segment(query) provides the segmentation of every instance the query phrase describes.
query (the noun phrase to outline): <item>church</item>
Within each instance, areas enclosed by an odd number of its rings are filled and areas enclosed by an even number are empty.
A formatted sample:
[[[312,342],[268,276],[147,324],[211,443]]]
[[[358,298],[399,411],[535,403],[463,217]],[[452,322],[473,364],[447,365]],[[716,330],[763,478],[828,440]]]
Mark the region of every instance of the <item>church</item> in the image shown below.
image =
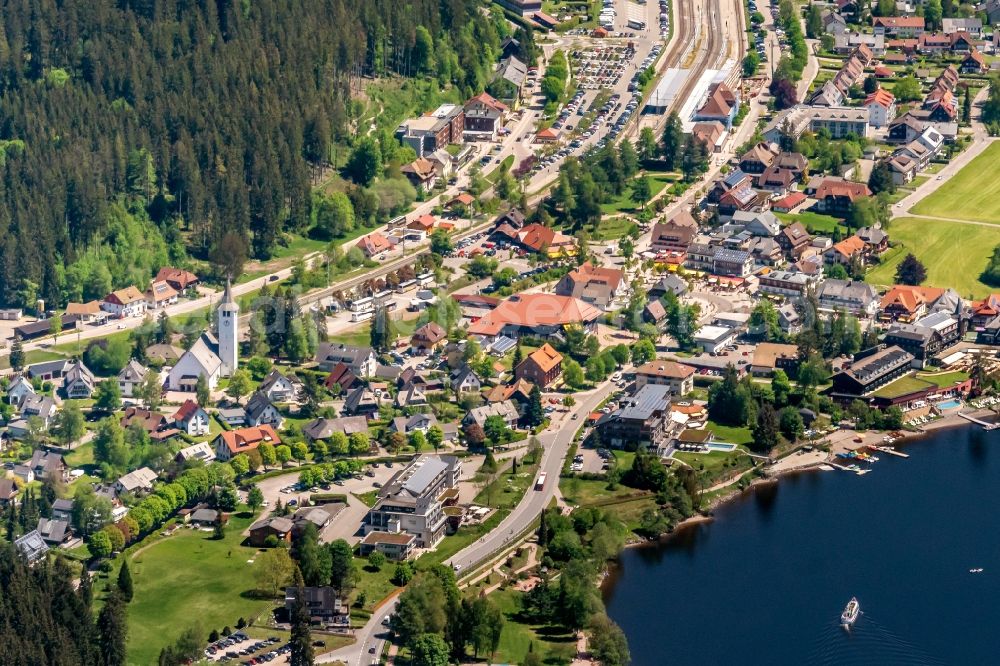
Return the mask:
[[[230,283],[227,281],[222,300],[216,312],[217,319],[218,339],[208,332],[203,333],[191,348],[184,353],[168,374],[166,385],[167,390],[194,392],[199,376],[205,376],[210,390],[215,390],[220,378],[231,376],[238,366],[238,352],[239,336],[238,329],[239,307],[232,296]]]

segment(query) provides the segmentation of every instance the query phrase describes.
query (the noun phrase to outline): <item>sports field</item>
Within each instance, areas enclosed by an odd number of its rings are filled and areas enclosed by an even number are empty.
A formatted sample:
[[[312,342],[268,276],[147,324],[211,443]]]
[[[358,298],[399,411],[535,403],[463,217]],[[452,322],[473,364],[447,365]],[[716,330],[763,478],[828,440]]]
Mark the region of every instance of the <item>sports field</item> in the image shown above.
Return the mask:
[[[993,143],[989,147],[929,196],[916,204],[910,211],[916,214],[984,222],[1000,225],[1000,180],[996,174],[996,166],[1000,157],[1000,143]]]
[[[900,218],[892,221],[889,232],[893,247],[883,258],[883,263],[866,274],[866,281],[876,285],[894,285],[896,267],[908,253],[912,252],[927,268],[926,285],[953,288],[963,297],[981,297],[991,292],[990,288],[978,280],[993,250],[1000,241],[1000,231],[986,226],[918,218]]]

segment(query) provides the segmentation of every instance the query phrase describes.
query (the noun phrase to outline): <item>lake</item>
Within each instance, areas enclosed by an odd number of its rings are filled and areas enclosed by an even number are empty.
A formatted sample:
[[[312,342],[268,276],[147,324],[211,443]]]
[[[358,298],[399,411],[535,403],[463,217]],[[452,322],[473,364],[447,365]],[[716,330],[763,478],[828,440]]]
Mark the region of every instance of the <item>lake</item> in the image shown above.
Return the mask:
[[[1000,659],[1000,596],[1000,432],[966,427],[935,432],[905,447],[908,460],[881,453],[871,473],[861,476],[839,471],[803,473],[752,491],[718,509],[712,522],[694,526],[658,544],[625,550],[618,569],[603,586],[608,613],[627,632],[634,665],[729,664],[996,664]],[[839,627],[839,615],[852,595],[858,597],[863,613],[850,633]]]

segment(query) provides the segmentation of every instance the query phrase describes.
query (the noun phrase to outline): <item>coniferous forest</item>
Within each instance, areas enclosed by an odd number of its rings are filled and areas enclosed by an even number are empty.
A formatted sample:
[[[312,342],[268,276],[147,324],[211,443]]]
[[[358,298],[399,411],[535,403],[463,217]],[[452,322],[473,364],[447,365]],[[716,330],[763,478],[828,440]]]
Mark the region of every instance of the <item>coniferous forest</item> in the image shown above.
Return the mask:
[[[205,258],[228,232],[243,238],[250,256],[266,258],[282,231],[301,231],[311,222],[311,179],[328,160],[334,144],[352,145],[359,105],[351,101],[373,75],[434,76],[468,95],[481,91],[489,76],[497,35],[477,0],[4,0],[0,34],[0,302],[30,306],[39,297],[53,304],[96,297],[130,282],[143,284],[157,267],[192,256]]]

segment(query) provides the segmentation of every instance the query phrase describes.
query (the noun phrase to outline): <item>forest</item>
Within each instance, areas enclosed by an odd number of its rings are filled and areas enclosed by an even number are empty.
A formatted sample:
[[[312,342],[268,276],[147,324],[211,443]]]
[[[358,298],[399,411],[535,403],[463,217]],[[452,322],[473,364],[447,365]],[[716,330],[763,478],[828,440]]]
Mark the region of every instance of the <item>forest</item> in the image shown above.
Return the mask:
[[[328,166],[335,146],[353,147],[364,88],[375,76],[432,77],[464,96],[480,92],[488,81],[500,36],[494,18],[480,11],[480,0],[367,0],[13,0],[4,3],[0,46],[0,302],[31,306],[38,297],[52,304],[97,296],[130,283],[143,285],[160,265],[193,257],[206,259],[228,233],[242,240],[250,257],[267,258],[285,231],[305,232],[315,221],[313,179]]]

